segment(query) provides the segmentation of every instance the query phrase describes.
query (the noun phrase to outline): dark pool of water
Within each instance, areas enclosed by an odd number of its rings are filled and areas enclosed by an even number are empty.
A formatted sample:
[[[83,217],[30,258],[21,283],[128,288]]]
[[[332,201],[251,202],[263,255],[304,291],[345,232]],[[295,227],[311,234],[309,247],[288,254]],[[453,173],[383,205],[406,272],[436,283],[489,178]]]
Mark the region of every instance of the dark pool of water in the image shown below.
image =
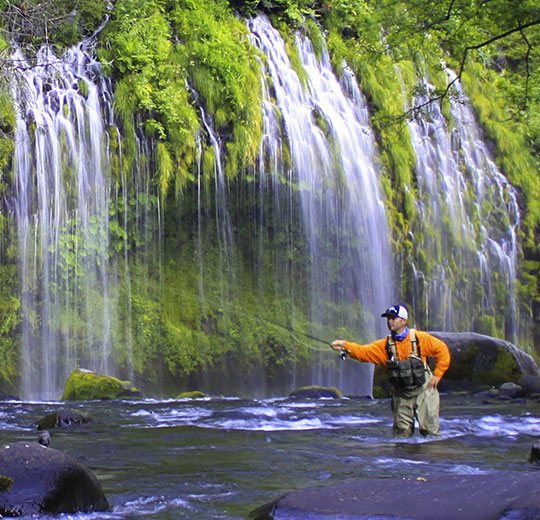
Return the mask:
[[[5,402],[0,405],[0,444],[23,440],[37,440],[38,435],[34,422],[61,407],[81,410],[95,419],[96,423],[52,431],[52,447],[68,453],[90,468],[98,478],[112,507],[109,513],[66,515],[39,518],[64,518],[81,520],[131,519],[142,518],[175,520],[184,519],[242,519],[254,508],[280,497],[289,490],[320,485],[337,485],[352,478],[424,477],[436,473],[462,474],[537,470],[526,462],[531,446],[540,436],[540,403],[488,402],[473,397],[442,396],[441,426],[443,433],[439,439],[424,439],[418,435],[406,440],[394,440],[391,436],[391,418],[388,400],[346,399],[341,400],[295,401],[284,399],[253,400],[229,398],[171,401],[45,403]]]

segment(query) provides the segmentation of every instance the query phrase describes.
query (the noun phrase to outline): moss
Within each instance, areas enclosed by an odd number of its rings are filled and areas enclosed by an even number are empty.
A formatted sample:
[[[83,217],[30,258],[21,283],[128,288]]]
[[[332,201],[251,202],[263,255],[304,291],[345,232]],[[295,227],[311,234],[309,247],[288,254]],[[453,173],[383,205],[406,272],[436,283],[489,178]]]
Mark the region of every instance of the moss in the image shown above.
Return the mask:
[[[332,387],[311,386],[307,386],[296,389],[292,392],[289,397],[294,398],[330,398],[341,399],[343,396],[340,390],[336,388]]]
[[[129,381],[122,381],[114,377],[97,374],[86,370],[74,370],[69,377],[65,385],[62,400],[78,400],[101,399],[110,399],[130,397],[136,390]]]
[[[388,391],[381,387],[382,386],[374,385],[372,390],[373,398],[376,399],[381,399],[389,397],[389,395]]]
[[[183,392],[179,394],[176,398],[177,399],[199,399],[208,397],[208,395],[202,392],[198,391],[191,391],[187,392]]]
[[[1,475],[0,476],[0,493],[9,491],[13,483],[13,479],[9,477]]]

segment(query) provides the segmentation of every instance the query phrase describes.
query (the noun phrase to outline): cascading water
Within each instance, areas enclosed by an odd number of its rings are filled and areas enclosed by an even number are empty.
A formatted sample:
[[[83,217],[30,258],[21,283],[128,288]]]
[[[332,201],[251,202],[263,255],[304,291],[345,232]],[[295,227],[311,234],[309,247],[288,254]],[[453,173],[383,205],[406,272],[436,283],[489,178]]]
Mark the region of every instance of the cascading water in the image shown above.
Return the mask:
[[[103,114],[112,114],[110,89],[101,74],[99,64],[90,57],[84,44],[71,49],[61,58],[55,56],[51,48],[45,47],[38,52],[36,65],[27,66],[22,53],[18,50],[13,57],[22,74],[21,81],[14,90],[17,113],[15,171],[17,192],[16,203],[16,217],[18,229],[23,317],[22,332],[22,397],[56,399],[69,372],[77,364],[106,373],[110,370],[111,324],[114,320],[114,308],[109,299],[108,243],[109,239],[109,159],[108,142]]]
[[[516,341],[517,319],[515,285],[518,250],[516,231],[521,220],[515,190],[497,168],[484,141],[470,105],[464,96],[460,83],[455,83],[459,101],[451,97],[450,109],[454,124],[450,130],[437,103],[430,103],[428,117],[414,119],[409,124],[413,146],[417,156],[418,212],[420,217],[414,227],[414,234],[424,237],[417,246],[439,262],[428,274],[415,267],[416,302],[420,302],[424,293],[426,318],[433,327],[440,327],[444,330],[454,330],[456,324],[469,324],[472,330],[478,327],[481,317],[489,316],[497,319],[497,326],[503,326],[507,340]],[[419,106],[425,103],[432,87],[427,85],[427,94],[414,100]],[[482,308],[482,316],[473,316],[473,308]],[[450,82],[456,77],[453,73],[449,73]]]
[[[115,375],[117,360],[121,375],[134,377],[134,351],[138,351],[137,320],[146,319],[146,309],[137,297],[152,282],[161,291],[162,274],[130,278],[130,270],[161,269],[161,250],[154,233],[161,237],[160,207],[150,183],[154,142],[148,138],[136,139],[133,164],[118,167],[121,179],[112,179],[111,158],[122,160],[122,139],[112,120],[112,90],[83,43],[59,59],[46,47],[40,52],[37,66],[25,67],[21,53],[14,57],[25,70],[15,91],[17,122],[15,169],[22,305],[22,398],[56,399],[69,373],[76,365]],[[201,107],[201,124],[208,143],[200,135],[196,159],[197,238],[194,257],[199,264],[197,293],[203,310],[206,298],[215,298],[217,291],[227,310],[241,256],[242,240],[256,238],[259,258],[274,261],[276,299],[293,301],[304,286],[314,336],[326,337],[325,330],[341,326],[358,331],[358,341],[369,341],[386,333],[380,311],[394,301],[394,262],[376,164],[376,148],[365,102],[352,72],[344,64],[338,81],[324,48],[317,56],[309,39],[297,33],[296,47],[304,75],[294,72],[282,38],[263,15],[249,21],[253,42],[267,58],[261,61],[264,129],[254,199],[245,205],[256,209],[254,233],[241,197],[226,183],[221,142],[208,115]],[[516,329],[514,284],[517,258],[516,229],[520,220],[515,192],[496,168],[481,137],[469,107],[456,103],[451,108],[456,125],[450,132],[435,104],[429,120],[411,121],[410,128],[417,156],[418,216],[411,229],[413,242],[438,264],[430,269],[420,262],[413,266],[415,311],[424,302],[427,323],[447,329],[470,320],[468,303],[482,309],[487,318],[505,312],[507,337],[513,339]],[[337,364],[329,348],[326,356],[313,355],[312,383],[337,385],[348,394],[371,392],[371,368],[353,363]],[[261,301],[269,289],[266,280],[268,264],[259,263],[254,271]],[[263,248],[284,243],[290,254],[263,256]],[[134,266],[134,250],[140,247],[145,260]],[[214,240],[219,258],[206,260]],[[287,229],[274,243],[271,236],[281,226]],[[144,353],[138,361],[137,372],[144,372]],[[212,154],[213,177],[206,170]],[[224,279],[216,292],[216,274]],[[296,285],[287,280],[306,276]],[[308,251],[300,260],[298,251]],[[159,313],[159,296],[154,303]]]
[[[310,291],[312,304],[311,317],[313,323],[325,323],[325,302],[362,302],[363,313],[351,309],[348,324],[362,331],[362,339],[367,340],[384,333],[384,324],[379,317],[381,312],[392,300],[393,262],[390,250],[385,209],[375,166],[375,142],[369,124],[366,107],[354,77],[347,67],[343,67],[343,82],[339,81],[332,70],[326,49],[318,59],[309,39],[298,33],[296,42],[301,62],[307,76],[306,86],[292,67],[283,39],[263,14],[248,22],[254,42],[267,57],[266,65],[272,84],[264,91],[272,93],[283,120],[286,135],[283,139],[290,147],[292,179],[298,187],[305,233],[309,246]],[[280,132],[269,126],[277,123],[273,117],[266,117],[265,137],[269,158],[280,146]],[[323,383],[327,376],[319,364],[313,379]],[[284,173],[270,168],[262,175],[277,176]],[[266,114],[272,114],[270,98],[265,98]],[[358,393],[360,379],[356,373],[357,381],[349,391]],[[342,380],[342,387],[346,388],[348,383]],[[369,372],[364,379],[369,381]]]

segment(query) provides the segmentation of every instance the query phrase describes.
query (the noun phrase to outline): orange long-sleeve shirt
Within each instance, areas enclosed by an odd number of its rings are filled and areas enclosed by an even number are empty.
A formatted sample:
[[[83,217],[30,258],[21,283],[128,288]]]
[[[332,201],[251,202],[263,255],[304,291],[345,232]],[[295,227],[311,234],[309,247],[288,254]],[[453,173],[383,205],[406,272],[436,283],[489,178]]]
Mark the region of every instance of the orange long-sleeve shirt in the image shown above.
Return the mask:
[[[451,358],[448,347],[444,342],[425,332],[421,331],[415,330],[418,344],[420,348],[421,358],[425,363],[427,357],[431,357],[435,359],[436,365],[434,371],[434,375],[441,378],[449,366]],[[385,369],[388,358],[388,353],[386,349],[387,338],[386,337],[364,345],[346,341],[344,346],[349,352],[349,356],[360,361],[383,365]],[[395,341],[396,352],[399,360],[404,360],[408,358],[412,351],[412,345],[409,333],[403,341]]]

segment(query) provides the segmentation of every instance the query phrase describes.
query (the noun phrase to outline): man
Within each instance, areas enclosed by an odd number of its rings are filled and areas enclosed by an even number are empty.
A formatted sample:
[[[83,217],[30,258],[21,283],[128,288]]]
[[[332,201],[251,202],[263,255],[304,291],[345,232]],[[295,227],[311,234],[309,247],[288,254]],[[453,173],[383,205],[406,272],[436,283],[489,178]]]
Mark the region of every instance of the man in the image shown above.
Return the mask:
[[[450,353],[446,344],[428,333],[408,328],[408,311],[405,305],[395,305],[387,309],[380,317],[387,317],[389,336],[369,344],[363,345],[342,340],[336,340],[331,344],[332,348],[360,361],[383,365],[387,372],[392,392],[392,409],[394,418],[393,433],[395,437],[411,437],[414,431],[415,417],[418,422],[421,435],[439,435],[439,410],[440,400],[437,386],[450,363]],[[428,368],[426,357],[434,358],[436,364],[433,372]]]

